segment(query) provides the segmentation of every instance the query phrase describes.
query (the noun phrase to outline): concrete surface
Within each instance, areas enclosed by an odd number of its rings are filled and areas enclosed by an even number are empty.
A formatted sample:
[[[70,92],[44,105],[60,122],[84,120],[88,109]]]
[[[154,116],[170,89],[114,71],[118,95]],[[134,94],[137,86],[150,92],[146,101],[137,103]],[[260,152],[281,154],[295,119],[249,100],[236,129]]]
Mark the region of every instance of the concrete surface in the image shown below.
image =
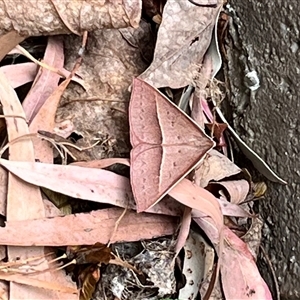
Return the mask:
[[[228,71],[232,93],[231,104],[233,108],[233,123],[235,128],[240,135],[272,168],[279,175],[288,182],[287,186],[267,182],[269,188],[266,201],[261,202],[261,213],[266,223],[263,232],[263,244],[272,262],[279,285],[282,299],[300,299],[300,162],[299,158],[300,118],[300,92],[299,88],[300,72],[300,22],[299,15],[300,11],[299,0],[276,0],[272,1],[254,0],[231,0],[230,5],[236,12],[234,19],[234,25],[229,26],[232,36],[236,35],[233,40],[234,48],[228,52],[229,61]],[[257,70],[261,86],[252,98],[244,83],[244,76],[246,71]],[[268,283],[272,284],[267,268],[263,268],[263,273]]]

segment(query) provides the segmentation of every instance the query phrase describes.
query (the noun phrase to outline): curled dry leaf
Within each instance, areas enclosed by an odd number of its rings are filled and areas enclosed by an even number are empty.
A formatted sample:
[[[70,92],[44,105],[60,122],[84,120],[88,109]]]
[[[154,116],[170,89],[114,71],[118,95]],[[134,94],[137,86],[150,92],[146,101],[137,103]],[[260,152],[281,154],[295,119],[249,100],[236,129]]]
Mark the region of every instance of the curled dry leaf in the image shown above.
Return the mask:
[[[184,210],[184,212],[182,216],[181,224],[177,239],[175,247],[175,251],[176,255],[177,256],[185,244],[189,234],[190,230],[190,225],[192,220],[191,211],[192,210],[191,208],[186,206]]]
[[[184,252],[185,254],[183,264],[183,268],[182,272],[185,276],[186,282],[185,286],[179,291],[179,299],[196,299],[200,288],[200,284],[206,279],[208,280],[209,274],[211,275],[214,264],[215,253],[213,249],[205,240],[200,234],[192,230],[191,230],[188,238],[184,247]]]
[[[131,162],[130,177],[132,189],[137,205],[137,211],[144,211],[159,201],[183,178],[194,168],[198,165],[203,157],[215,144],[197,124],[156,89],[140,79],[135,79],[133,83],[132,93],[129,110],[130,130],[130,138],[133,148],[130,155]]]
[[[88,300],[92,299],[93,294],[95,290],[97,284],[100,278],[100,270],[98,266],[88,266],[81,272],[80,277],[81,286],[80,293],[80,300]]]
[[[104,209],[87,213],[82,213],[60,217],[10,222],[6,222],[6,227],[0,229],[0,244],[3,245],[29,246],[34,244],[38,246],[93,245],[97,241],[103,244],[109,243],[113,233],[115,233],[111,242],[136,241],[174,234],[178,225],[177,218],[166,216],[156,215],[145,213],[138,214],[132,211],[128,211],[122,219],[115,232],[115,225],[120,216],[123,212],[123,209],[112,209]],[[35,234],[38,227],[39,234]]]
[[[74,1],[70,0],[60,1],[43,0],[43,5],[32,5],[32,0],[25,0],[16,5],[14,1],[0,1],[0,8],[0,35],[3,35],[6,31],[15,30],[20,32],[25,32],[31,36],[66,34],[71,33],[68,27],[77,33],[81,33],[84,31],[93,31],[97,29],[108,28],[121,28],[130,26],[137,27],[141,16],[141,1],[135,0],[131,0],[123,1],[121,6],[119,2],[94,1],[90,2],[84,1]],[[15,45],[6,52],[7,54]]]
[[[225,188],[229,196],[230,202],[234,204],[238,204],[243,202],[246,198],[249,192],[250,187],[248,181],[247,181],[243,179],[242,180],[228,181],[222,181],[215,183],[210,183],[210,186],[220,186]]]
[[[211,150],[206,156],[201,164],[195,171],[195,180],[194,178],[196,184],[202,187],[206,187],[211,180],[218,181],[224,178],[240,173],[241,169],[239,168],[225,156],[219,152],[215,150]]]
[[[250,213],[245,210],[240,206],[236,204],[229,202],[226,198],[222,197],[221,196],[218,200],[221,207],[222,213],[227,216],[240,217],[254,217]]]

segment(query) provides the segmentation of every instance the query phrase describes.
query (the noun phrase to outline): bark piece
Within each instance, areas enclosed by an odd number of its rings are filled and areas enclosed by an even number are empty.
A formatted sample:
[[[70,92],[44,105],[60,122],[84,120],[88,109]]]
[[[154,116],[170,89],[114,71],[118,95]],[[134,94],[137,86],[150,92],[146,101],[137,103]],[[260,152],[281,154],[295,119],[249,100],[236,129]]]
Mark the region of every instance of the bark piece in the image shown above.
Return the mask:
[[[110,28],[121,28],[130,26],[137,27],[140,20],[141,12],[141,0],[135,0],[113,1],[99,1],[95,0],[89,1],[78,0],[80,1],[66,0],[62,1],[46,0],[41,1],[35,0],[24,0],[16,5],[16,1],[10,1],[0,0],[0,36],[8,31],[14,30],[19,33],[31,36],[66,34],[73,32],[81,34],[84,31],[94,31],[95,29]]]

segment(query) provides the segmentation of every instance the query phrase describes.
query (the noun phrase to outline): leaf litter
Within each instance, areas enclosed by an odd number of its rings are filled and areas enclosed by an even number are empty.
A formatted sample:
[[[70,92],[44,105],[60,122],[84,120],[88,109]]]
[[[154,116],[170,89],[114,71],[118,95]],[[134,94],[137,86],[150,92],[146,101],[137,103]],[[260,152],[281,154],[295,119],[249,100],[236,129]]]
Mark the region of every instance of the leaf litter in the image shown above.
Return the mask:
[[[0,31],[3,47],[0,52],[4,62],[0,70],[0,98],[6,125],[0,127],[3,148],[1,154],[0,214],[3,225],[0,229],[0,245],[8,247],[0,265],[0,294],[3,299],[133,299],[165,299],[169,297],[183,299],[211,298],[226,299],[271,299],[271,293],[259,273],[255,263],[261,234],[258,218],[253,211],[253,201],[264,196],[266,188],[265,183],[256,183],[226,156],[233,151],[225,134],[228,130],[243,148],[255,161],[255,165],[269,179],[284,183],[236,134],[228,124],[220,110],[218,96],[225,92],[213,81],[221,66],[217,40],[217,25],[223,1],[159,1],[143,0],[143,11],[140,1],[128,0],[121,5],[110,3],[85,4],[79,9],[76,2],[69,5],[52,0],[41,7],[31,7],[27,0],[16,8],[10,3],[2,9],[7,13],[0,23],[10,18],[9,24],[14,24],[8,33]],[[32,42],[26,50],[16,45],[23,41],[22,31],[29,37],[45,35],[49,37],[44,52],[39,58]],[[59,204],[54,201],[55,195],[65,194]],[[36,22],[37,15],[44,15],[44,21]],[[20,8],[29,12],[20,18]],[[174,276],[174,270],[179,270],[180,276]]]

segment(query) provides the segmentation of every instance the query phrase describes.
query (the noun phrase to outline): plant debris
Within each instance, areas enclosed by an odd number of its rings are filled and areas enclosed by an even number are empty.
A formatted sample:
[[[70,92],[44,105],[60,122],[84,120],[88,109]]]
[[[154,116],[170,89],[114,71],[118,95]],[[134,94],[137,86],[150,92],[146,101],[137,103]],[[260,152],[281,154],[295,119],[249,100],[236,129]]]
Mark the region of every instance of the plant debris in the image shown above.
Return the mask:
[[[222,64],[218,41],[224,38],[226,27],[218,31],[218,20],[223,7],[222,0],[180,1],[161,0],[85,2],[49,0],[35,6],[28,0],[16,5],[11,1],[0,3],[0,45],[0,91],[1,110],[0,126],[1,152],[0,161],[0,299],[78,299],[82,300],[131,299],[271,299],[271,292],[259,273],[256,262],[261,236],[262,223],[253,207],[254,201],[263,198],[267,187],[264,182],[253,182],[251,175],[234,164],[230,134],[255,165],[268,179],[285,184],[237,135],[223,116],[220,105],[226,95],[226,86],[215,78]]]

